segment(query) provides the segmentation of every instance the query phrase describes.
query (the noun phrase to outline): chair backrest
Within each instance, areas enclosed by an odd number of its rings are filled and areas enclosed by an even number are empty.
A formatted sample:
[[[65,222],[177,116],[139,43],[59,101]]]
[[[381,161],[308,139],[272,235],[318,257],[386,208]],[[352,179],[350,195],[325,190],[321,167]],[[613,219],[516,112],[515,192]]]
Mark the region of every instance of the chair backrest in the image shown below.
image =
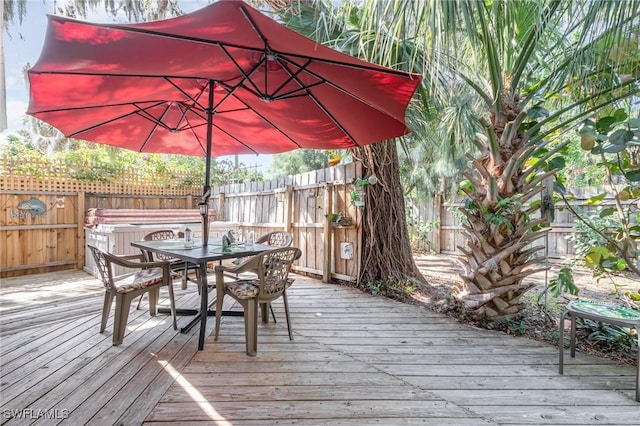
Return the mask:
[[[94,246],[89,244],[88,247],[90,250],[94,259],[96,267],[99,273],[104,286],[108,291],[116,292],[117,290],[113,283],[113,275],[110,263],[107,258],[106,253],[102,250]]]
[[[152,241],[167,240],[175,238],[175,235],[173,231],[168,229],[151,232],[145,235],[143,239],[146,241]],[[174,259],[173,257],[157,253],[156,252],[155,257],[158,260],[166,260],[170,261]],[[148,261],[154,261],[154,254],[150,252],[144,252],[145,258]]]
[[[258,297],[262,300],[272,300],[280,297],[286,288],[288,274],[294,261],[299,258],[301,253],[300,249],[293,247],[278,248],[264,252],[259,255],[258,268],[258,278],[260,282],[260,289]]]
[[[171,230],[166,229],[164,230],[160,230],[149,233],[145,235],[143,239],[146,241],[163,240],[171,239],[175,238],[175,233]]]
[[[288,247],[292,245],[293,239],[292,235],[288,232],[284,231],[275,231],[264,235],[254,242],[258,243],[270,245],[276,247]]]

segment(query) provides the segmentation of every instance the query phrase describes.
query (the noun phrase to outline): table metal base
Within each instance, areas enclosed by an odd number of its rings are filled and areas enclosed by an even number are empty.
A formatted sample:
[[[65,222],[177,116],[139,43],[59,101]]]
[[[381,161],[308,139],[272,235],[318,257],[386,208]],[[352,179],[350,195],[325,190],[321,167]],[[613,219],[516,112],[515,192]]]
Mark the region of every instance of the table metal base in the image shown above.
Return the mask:
[[[192,329],[194,325],[198,324],[200,320],[200,314],[199,310],[195,309],[186,309],[182,308],[180,309],[176,309],[176,316],[194,316],[194,318],[187,324],[183,327],[179,328],[181,333],[187,333]],[[222,316],[244,316],[244,311],[227,311],[222,311]],[[166,314],[170,315],[171,313],[169,308],[158,308],[157,311],[161,314]],[[207,312],[207,316],[215,316],[217,311],[210,309]]]

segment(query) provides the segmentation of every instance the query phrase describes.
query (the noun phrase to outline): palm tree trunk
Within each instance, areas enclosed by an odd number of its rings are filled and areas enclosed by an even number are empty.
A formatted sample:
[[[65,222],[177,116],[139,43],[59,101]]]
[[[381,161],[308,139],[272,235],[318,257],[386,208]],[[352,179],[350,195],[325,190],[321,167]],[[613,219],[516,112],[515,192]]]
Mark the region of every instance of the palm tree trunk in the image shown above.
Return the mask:
[[[522,109],[515,95],[513,102],[503,96],[499,99],[501,114],[491,113],[491,123],[485,123],[486,139],[489,141],[480,154],[472,163],[476,170],[475,176],[469,176],[474,186],[474,191],[465,191],[470,198],[465,207],[460,209],[468,221],[462,233],[466,238],[466,247],[458,247],[464,255],[460,260],[464,270],[461,276],[465,284],[457,286],[455,296],[471,314],[477,317],[496,318],[518,314],[524,307],[521,297],[535,285],[523,281],[530,275],[548,268],[542,264],[544,257],[538,254],[545,246],[533,245],[549,230],[547,217],[534,218],[535,214],[540,211],[541,205],[527,206],[528,201],[540,194],[543,188],[541,178],[526,181],[525,161],[531,154],[531,150],[525,149],[529,141],[522,130],[506,132],[521,116]]]

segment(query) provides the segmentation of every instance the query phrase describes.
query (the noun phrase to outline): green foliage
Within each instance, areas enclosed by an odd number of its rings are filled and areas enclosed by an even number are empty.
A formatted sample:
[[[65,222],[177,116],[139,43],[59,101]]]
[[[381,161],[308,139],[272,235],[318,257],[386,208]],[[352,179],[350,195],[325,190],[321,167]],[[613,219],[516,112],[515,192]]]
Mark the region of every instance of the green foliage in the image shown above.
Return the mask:
[[[571,268],[564,267],[560,270],[557,277],[551,280],[550,279],[549,289],[554,297],[558,297],[564,293],[568,293],[572,295],[578,295],[579,290],[574,281]]]
[[[505,323],[507,331],[507,334],[518,335],[524,335],[527,329],[527,323],[526,319],[520,316],[517,316],[512,318],[506,318]]]
[[[371,294],[376,295],[380,294],[383,290],[385,288],[385,284],[384,281],[380,280],[375,280],[377,281],[366,282],[365,284],[367,289]]]
[[[275,155],[269,172],[275,177],[284,177],[298,174],[314,170],[318,170],[328,167],[330,156],[329,151],[300,149],[291,152]]]
[[[480,205],[471,198],[465,198],[464,203],[465,209],[471,213],[483,217],[486,222],[497,227],[504,227],[511,231],[514,231],[514,221],[519,217],[524,217],[525,223],[530,219],[522,209],[521,194],[516,194],[512,197],[500,198],[493,208],[485,204]],[[465,217],[462,215],[460,218]]]
[[[216,162],[212,160],[212,169],[211,173],[212,179],[212,183],[216,185],[247,182],[261,181],[264,179],[261,173],[254,169],[249,168],[242,163],[238,163],[237,168],[235,163],[230,160],[227,159]]]
[[[15,0],[11,1],[3,0],[3,16],[2,16],[4,28],[9,28],[9,24],[14,23],[16,17],[21,25],[26,14],[26,10],[27,4],[26,0]]]
[[[579,289],[576,285],[573,276],[571,268],[565,267],[560,269],[557,276],[549,281],[549,285],[537,296],[537,303],[540,304],[547,292],[550,292],[553,297],[557,298],[566,293],[573,295],[578,295]]]
[[[376,280],[363,283],[363,286],[365,290],[374,295],[379,295],[387,297],[396,298],[403,300],[417,289],[417,284],[411,280],[403,279],[398,280],[390,278],[386,280]]]
[[[387,284],[387,289],[400,294],[404,295],[408,295],[412,293],[412,292],[416,290],[416,284],[409,280],[395,280]]]
[[[349,194],[350,204],[360,209],[364,209],[365,205],[364,200],[364,188],[371,184],[368,179],[357,178],[353,183],[354,188]]]
[[[602,273],[614,274],[626,269],[628,265],[624,258],[619,257],[616,253],[615,247],[609,246],[599,245],[590,247],[585,257],[585,263],[587,267],[594,269],[595,274],[599,275]]]
[[[632,356],[638,351],[638,338],[636,330],[629,328],[603,322],[594,321],[594,320],[578,318],[577,320],[580,324],[580,328],[588,335],[588,340],[596,344],[601,349],[605,351],[625,352]]]
[[[82,149],[57,155],[59,158],[66,167],[65,167],[69,177],[79,180],[83,180],[95,182],[113,182],[123,175],[124,169],[124,164],[116,153],[109,152],[114,149],[108,149],[104,147],[105,149],[100,148],[92,149]]]
[[[418,223],[414,224],[414,228],[416,232],[418,238],[424,241],[428,241],[430,238],[430,234],[434,229],[439,228],[440,224],[439,220],[434,221],[419,221]]]
[[[71,140],[72,149],[47,153],[44,149],[37,146],[27,132],[22,131],[15,135],[10,135],[7,139],[7,143],[0,146],[0,156],[11,172],[39,177],[50,175],[59,175],[74,179],[95,182],[111,183],[120,181],[125,176],[134,176],[142,182],[161,182],[169,186],[182,187],[199,186],[203,184],[205,167],[205,158],[179,155],[155,154],[139,153],[102,144]],[[263,180],[262,176],[259,172],[250,170],[241,163],[236,168],[234,163],[228,160],[218,162],[211,160],[211,185]]]
[[[503,226],[512,231],[515,229],[509,218],[500,214],[496,214],[490,213],[486,215],[486,219],[487,223],[494,225],[497,227],[501,227]]]
[[[424,221],[419,218],[415,218],[410,208],[407,208],[406,213],[406,219],[409,226],[409,237],[411,242],[420,241],[419,248],[423,250],[425,246],[430,249],[431,239],[431,234],[435,228],[436,229],[440,227],[440,220],[430,221]],[[411,203],[405,203],[405,205],[409,205]]]
[[[469,220],[467,216],[458,209],[450,205],[448,207],[449,212],[459,223],[467,225],[469,224]],[[465,199],[464,202],[465,208],[470,211],[477,209],[477,205],[470,199]]]
[[[636,264],[638,255],[638,239],[640,235],[640,225],[636,207],[640,201],[640,119],[628,116],[626,110],[619,108],[607,110],[597,118],[584,120],[579,132],[582,141],[583,149],[587,149],[598,160],[597,164],[604,171],[609,188],[609,194],[613,196],[612,205],[602,206],[608,194],[603,193],[589,199],[588,204],[602,207],[594,214],[587,215],[567,205],[580,221],[578,227],[585,231],[579,236],[575,235],[571,237],[576,243],[579,255],[584,256],[585,265],[592,269],[595,275],[612,277],[624,270],[631,270],[636,280],[640,280],[640,270]],[[637,306],[640,295],[635,292],[627,292],[627,301]]]
[[[11,168],[14,173],[21,173],[39,177],[43,176],[45,172],[53,168],[53,161],[45,156],[30,140],[27,133],[21,130],[16,134],[9,134],[5,144],[0,144],[0,157],[4,159],[7,165]],[[2,173],[7,173],[3,169]]]
[[[604,236],[599,232],[595,232],[598,230],[606,234],[610,234],[620,226],[620,221],[614,214],[608,214],[612,211],[609,209],[596,209],[594,213],[589,214],[582,209],[576,208],[576,210],[591,226],[582,221],[577,221],[574,226],[574,232],[567,236],[567,240],[572,242],[576,253],[576,257],[580,259],[584,259],[590,251],[592,247],[604,245],[606,242]],[[604,210],[605,214],[602,214]]]
[[[564,155],[566,162],[570,166],[566,167],[559,171],[557,178],[563,182],[567,187],[574,188],[580,188],[597,186],[606,180],[606,174],[603,168],[597,166],[597,159],[590,155],[590,152],[586,151],[581,148],[579,143],[572,142],[568,145]]]

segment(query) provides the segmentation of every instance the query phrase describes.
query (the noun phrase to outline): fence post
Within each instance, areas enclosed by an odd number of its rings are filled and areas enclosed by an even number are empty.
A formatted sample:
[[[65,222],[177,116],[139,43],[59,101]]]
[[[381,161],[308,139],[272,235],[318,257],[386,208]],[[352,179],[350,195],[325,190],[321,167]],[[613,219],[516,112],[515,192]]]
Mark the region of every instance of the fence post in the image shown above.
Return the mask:
[[[330,223],[327,216],[332,213],[333,209],[332,205],[333,203],[333,184],[327,183],[325,187],[324,202],[325,219],[323,223],[323,278],[323,282],[328,283],[331,279],[331,268],[333,244],[332,243],[332,231]]]
[[[76,265],[76,269],[83,269],[85,262],[85,244],[84,225],[86,221],[85,217],[86,213],[85,202],[85,192],[82,191],[77,193],[77,218],[78,224],[77,228],[76,249],[76,258],[78,262]]]
[[[292,201],[293,195],[293,189],[292,185],[287,185],[285,189],[284,203],[284,230],[291,234],[293,226],[292,225],[292,211],[293,205]]]
[[[441,234],[440,229],[442,213],[443,204],[442,202],[444,193],[440,192],[434,196],[434,202],[433,210],[434,218],[434,224],[438,224],[434,227],[432,233],[432,247],[436,254],[441,254],[441,241],[440,243]]]
[[[225,199],[225,194],[221,192],[222,193],[219,193],[218,203],[216,215],[216,220],[219,221],[224,221],[225,219],[224,211]]]

